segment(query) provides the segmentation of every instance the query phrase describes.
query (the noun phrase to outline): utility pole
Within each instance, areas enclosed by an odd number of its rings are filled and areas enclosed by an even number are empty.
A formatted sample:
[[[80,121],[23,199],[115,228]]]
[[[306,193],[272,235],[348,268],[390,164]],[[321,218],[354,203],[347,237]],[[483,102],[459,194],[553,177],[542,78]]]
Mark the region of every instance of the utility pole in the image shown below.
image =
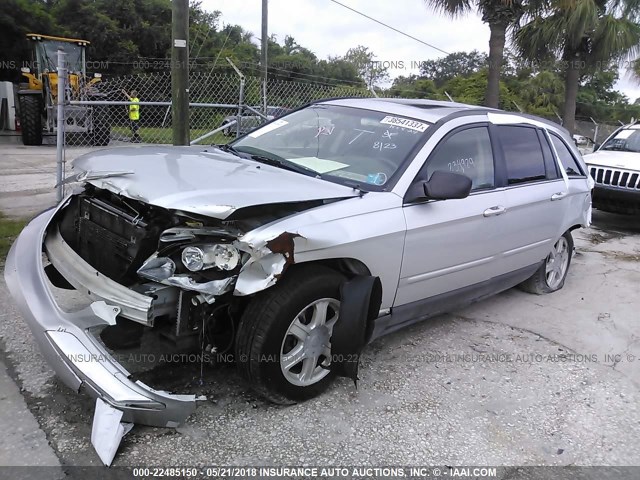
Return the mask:
[[[268,55],[267,57],[268,49],[268,0],[262,0],[262,10],[261,43],[262,89],[262,102],[263,114],[267,115],[267,70]]]
[[[189,85],[188,81],[189,69],[189,52],[188,48],[189,42],[189,0],[172,0],[172,38],[171,61],[172,101],[172,135],[173,145],[189,145],[190,141],[189,108]]]

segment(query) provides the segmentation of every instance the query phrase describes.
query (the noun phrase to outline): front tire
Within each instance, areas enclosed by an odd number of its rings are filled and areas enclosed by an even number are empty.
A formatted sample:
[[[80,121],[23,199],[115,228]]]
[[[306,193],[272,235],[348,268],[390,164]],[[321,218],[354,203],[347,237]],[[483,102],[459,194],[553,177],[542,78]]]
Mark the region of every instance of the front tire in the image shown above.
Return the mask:
[[[340,286],[344,279],[342,275],[328,268],[317,265],[297,266],[275,286],[257,294],[246,309],[241,319],[236,340],[237,366],[241,374],[259,394],[276,403],[289,404],[315,397],[328,387],[335,375],[329,368],[331,361],[331,346],[330,341],[333,327],[338,320],[340,301]]]
[[[574,245],[571,233],[567,230],[558,240],[554,245],[551,251],[541,266],[534,275],[520,285],[521,289],[527,292],[540,295],[554,292],[560,290],[563,286],[570,266]]]

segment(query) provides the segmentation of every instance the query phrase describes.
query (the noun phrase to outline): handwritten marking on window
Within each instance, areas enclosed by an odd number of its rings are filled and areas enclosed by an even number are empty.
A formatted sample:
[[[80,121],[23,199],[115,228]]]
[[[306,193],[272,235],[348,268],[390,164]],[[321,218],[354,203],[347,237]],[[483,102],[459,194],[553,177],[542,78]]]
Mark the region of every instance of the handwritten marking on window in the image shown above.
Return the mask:
[[[392,143],[388,143],[376,141],[375,143],[374,141],[372,148],[376,150],[380,150],[381,151],[385,149],[395,149],[397,148],[396,144]]]
[[[314,138],[318,138],[320,135],[324,135],[329,136],[333,133],[335,126],[331,125],[332,126],[322,126],[318,127],[318,129],[317,133]]]
[[[382,136],[382,138],[386,138],[391,139],[393,135],[398,135],[398,132],[391,132],[388,130],[386,130]]]
[[[457,159],[453,161],[448,163],[449,170],[452,172],[459,172],[464,173],[465,169],[469,169],[474,167],[474,162],[473,157],[468,157],[470,158],[465,158]]]
[[[348,144],[350,145],[356,141],[359,137],[365,133],[372,134],[375,132],[371,131],[358,129],[354,129],[359,132]]]

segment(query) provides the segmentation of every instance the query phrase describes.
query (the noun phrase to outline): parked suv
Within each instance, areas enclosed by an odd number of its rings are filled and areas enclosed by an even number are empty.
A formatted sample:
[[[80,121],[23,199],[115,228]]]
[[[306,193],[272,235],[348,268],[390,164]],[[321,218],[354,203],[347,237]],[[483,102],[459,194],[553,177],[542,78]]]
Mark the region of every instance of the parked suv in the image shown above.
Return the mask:
[[[8,287],[53,368],[72,389],[82,387],[124,413],[123,420],[162,426],[179,424],[195,407],[195,397],[154,390],[134,379],[106,350],[134,345],[142,330],[178,340],[191,339],[201,353],[233,351],[239,372],[259,393],[276,402],[290,404],[322,393],[336,374],[356,379],[359,354],[368,342],[400,328],[518,285],[530,293],[546,294],[563,288],[573,253],[572,230],[590,224],[592,182],[570,135],[557,124],[527,116],[449,102],[393,99],[337,99],[315,103],[269,123],[228,145],[204,147],[130,147],[89,153],[75,160],[68,183],[77,187],[60,205],[39,215],[24,229],[9,253],[5,270]],[[53,285],[85,293],[94,301],[82,311],[65,312],[56,304]]]
[[[595,182],[595,187],[593,197],[593,206],[598,209],[615,213],[630,214],[640,214],[640,124],[634,123],[617,129],[593,154],[584,156],[591,176]]]

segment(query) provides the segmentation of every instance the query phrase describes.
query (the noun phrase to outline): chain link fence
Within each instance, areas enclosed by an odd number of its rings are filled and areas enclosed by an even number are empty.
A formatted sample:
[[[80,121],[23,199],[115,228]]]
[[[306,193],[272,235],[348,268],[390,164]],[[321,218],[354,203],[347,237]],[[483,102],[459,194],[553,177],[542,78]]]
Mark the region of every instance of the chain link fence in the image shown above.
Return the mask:
[[[189,79],[189,90],[190,102],[189,115],[190,137],[192,142],[205,144],[225,143],[271,119],[312,101],[324,98],[347,97],[370,97],[374,94],[365,88],[332,85],[323,83],[273,80],[267,82],[266,95],[268,100],[267,111],[263,111],[261,78],[214,72],[192,72]],[[88,100],[74,100],[65,104],[65,143],[66,147],[83,146],[119,146],[131,143],[158,144],[172,144],[171,85],[171,75],[167,73],[130,75],[106,79],[96,84],[97,93]],[[577,133],[599,143],[616,129],[618,125],[599,124],[587,119],[577,122]],[[134,123],[129,119],[129,96],[134,94],[139,100],[140,119]],[[559,123],[558,119],[550,118]]]
[[[89,100],[73,100],[65,104],[65,143],[66,147],[83,146],[120,146],[132,143],[155,144],[172,144],[171,77],[169,73],[158,73],[126,76],[104,80],[96,85],[98,92]],[[225,143],[233,138],[293,109],[317,99],[344,96],[368,97],[373,94],[365,89],[304,82],[271,81],[267,83],[267,96],[269,100],[266,115],[262,107],[262,84],[259,78],[216,73],[197,72],[190,75],[189,82],[190,107],[189,112],[190,136],[192,143]],[[139,98],[139,120],[131,120],[128,115],[132,97]]]

